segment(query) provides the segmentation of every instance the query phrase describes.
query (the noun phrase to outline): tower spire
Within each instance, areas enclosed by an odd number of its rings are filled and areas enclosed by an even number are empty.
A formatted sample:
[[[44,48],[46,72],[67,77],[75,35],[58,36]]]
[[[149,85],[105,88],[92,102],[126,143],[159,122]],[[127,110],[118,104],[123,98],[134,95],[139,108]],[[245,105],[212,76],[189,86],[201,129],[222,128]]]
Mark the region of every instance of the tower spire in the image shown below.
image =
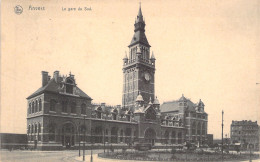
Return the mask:
[[[139,7],[139,11],[137,17],[137,22],[143,22],[143,17],[141,7],[141,2],[139,2],[140,6]]]

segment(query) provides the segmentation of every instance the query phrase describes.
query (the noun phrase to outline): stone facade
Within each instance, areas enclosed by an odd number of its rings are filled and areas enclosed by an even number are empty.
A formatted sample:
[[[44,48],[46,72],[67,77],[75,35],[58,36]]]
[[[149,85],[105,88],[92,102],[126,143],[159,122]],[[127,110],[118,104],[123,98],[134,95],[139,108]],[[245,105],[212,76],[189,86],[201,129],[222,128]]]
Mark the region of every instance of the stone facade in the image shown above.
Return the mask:
[[[150,46],[146,37],[145,32],[145,23],[142,12],[140,7],[134,26],[135,26],[134,32],[135,32],[131,42],[129,46],[129,59],[127,53],[123,60],[123,92],[122,103],[123,107],[129,109],[134,110],[135,100],[139,93],[141,94],[144,100],[144,104],[147,106],[151,98],[152,103],[154,100],[154,87],[155,63],[155,59],[154,55],[150,56]]]
[[[163,124],[166,125],[180,125],[186,128],[187,131],[185,136],[186,140],[196,144],[208,144],[207,139],[208,116],[204,109],[204,104],[201,100],[196,104],[194,104],[191,100],[186,98],[182,95],[180,99],[175,101],[165,102],[161,105],[161,111],[163,118]]]
[[[159,100],[154,96],[154,88],[155,58],[153,54],[150,57],[150,46],[145,35],[145,24],[140,6],[138,15],[135,24],[135,33],[129,47],[129,56],[124,57],[123,74],[124,78],[123,85],[122,106],[109,106],[104,103],[100,104],[95,104],[91,103],[92,99],[77,86],[74,75],[70,74],[67,76],[61,76],[58,70],[54,72],[53,77],[49,77],[48,72],[42,72],[42,86],[35,92],[27,98],[28,105],[27,122],[27,133],[29,145],[37,144],[37,148],[44,150],[57,149],[76,148],[80,142],[94,143],[94,145],[103,144],[120,144],[124,145],[131,144],[135,141],[149,143],[156,146],[160,146],[169,144],[178,146],[184,144],[186,138],[191,140],[191,130],[190,125],[195,119],[192,115],[193,110],[186,110],[186,101],[181,101],[179,113],[177,114],[172,111],[161,111]],[[198,106],[198,110],[194,110],[194,114],[203,114],[205,118],[200,118],[202,129],[202,138],[207,134],[207,125],[203,125],[202,121],[207,122],[207,116],[204,112],[204,104],[202,107]]]
[[[230,127],[231,142],[234,143],[240,143],[242,148],[245,149],[249,149],[251,144],[251,148],[255,150],[259,150],[259,127],[257,123],[257,121],[253,122],[251,120],[247,121],[248,120],[244,120],[242,121],[232,121],[232,123]]]

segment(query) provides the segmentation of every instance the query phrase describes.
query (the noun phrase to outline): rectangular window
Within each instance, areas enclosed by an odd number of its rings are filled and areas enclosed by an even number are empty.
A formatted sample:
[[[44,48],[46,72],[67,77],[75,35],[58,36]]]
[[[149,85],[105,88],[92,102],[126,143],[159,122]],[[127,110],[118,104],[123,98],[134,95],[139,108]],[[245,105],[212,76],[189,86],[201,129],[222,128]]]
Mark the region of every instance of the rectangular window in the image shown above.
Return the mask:
[[[62,112],[67,112],[67,105],[68,105],[66,101],[62,101]]]
[[[50,102],[50,111],[55,111],[56,101],[53,99],[51,99]]]

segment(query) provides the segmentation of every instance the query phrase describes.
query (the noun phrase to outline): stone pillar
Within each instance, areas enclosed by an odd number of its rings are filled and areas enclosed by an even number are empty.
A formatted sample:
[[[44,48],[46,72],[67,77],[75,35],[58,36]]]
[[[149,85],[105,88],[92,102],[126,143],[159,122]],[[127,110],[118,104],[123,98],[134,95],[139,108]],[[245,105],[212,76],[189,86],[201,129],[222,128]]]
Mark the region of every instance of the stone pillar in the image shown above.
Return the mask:
[[[108,142],[111,143],[111,130],[112,129],[108,128],[108,136],[107,134],[108,138]]]

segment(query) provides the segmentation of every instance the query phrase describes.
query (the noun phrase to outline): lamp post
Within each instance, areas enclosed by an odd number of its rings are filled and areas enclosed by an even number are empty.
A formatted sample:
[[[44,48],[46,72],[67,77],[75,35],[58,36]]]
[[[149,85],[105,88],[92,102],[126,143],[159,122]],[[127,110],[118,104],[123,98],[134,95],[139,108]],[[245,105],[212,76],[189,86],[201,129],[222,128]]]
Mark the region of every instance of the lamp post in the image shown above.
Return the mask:
[[[222,147],[221,148],[222,160],[223,162],[223,126],[224,128],[223,119],[224,111],[222,109]]]
[[[83,147],[83,161],[85,161],[85,136],[86,132],[85,119],[85,114],[84,117],[84,134]]]
[[[105,135],[106,131],[106,125],[107,113],[104,115],[106,115],[105,117],[104,130],[103,135],[103,139],[104,151],[104,155],[105,153],[105,142],[106,136],[105,138],[106,134]]]
[[[80,148],[80,123],[79,121],[78,133],[79,145],[79,158],[81,154],[80,151],[81,151]]]
[[[92,110],[91,112],[91,116],[90,119],[91,117],[90,122],[90,132],[91,138],[90,136],[91,140],[91,155],[90,162],[93,162],[92,151]]]

